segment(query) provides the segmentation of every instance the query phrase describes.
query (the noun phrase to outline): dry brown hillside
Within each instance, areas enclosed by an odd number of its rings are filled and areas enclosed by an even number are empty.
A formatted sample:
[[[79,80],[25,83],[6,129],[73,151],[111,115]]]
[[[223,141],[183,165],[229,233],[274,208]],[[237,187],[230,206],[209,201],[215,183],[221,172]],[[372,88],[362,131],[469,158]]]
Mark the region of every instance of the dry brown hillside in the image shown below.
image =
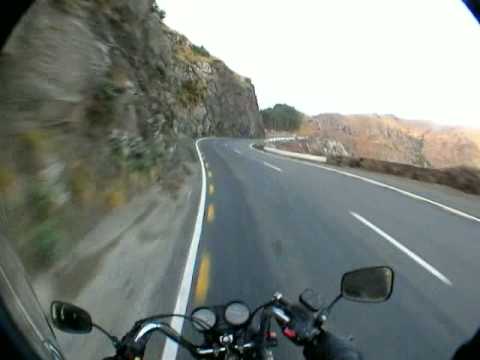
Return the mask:
[[[404,120],[391,115],[357,115],[321,114],[311,118],[303,127],[300,132],[304,135],[312,135],[317,137],[333,139],[342,142],[349,153],[354,156],[371,158],[421,166],[440,168],[464,165],[480,167],[480,130],[440,127],[430,122]]]

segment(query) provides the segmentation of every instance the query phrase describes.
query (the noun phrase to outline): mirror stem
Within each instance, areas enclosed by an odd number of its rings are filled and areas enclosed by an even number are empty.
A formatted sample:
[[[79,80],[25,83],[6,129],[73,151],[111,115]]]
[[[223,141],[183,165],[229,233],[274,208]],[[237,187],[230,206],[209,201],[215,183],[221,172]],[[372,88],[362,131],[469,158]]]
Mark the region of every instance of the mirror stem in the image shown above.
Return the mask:
[[[322,316],[325,316],[325,318],[327,317],[335,304],[343,297],[342,294],[339,294],[328,306],[323,312],[322,310]]]
[[[96,324],[92,324],[92,326],[101,332],[110,339],[115,349],[117,349],[119,345],[119,341],[118,338],[112,335],[107,331],[100,326]]]

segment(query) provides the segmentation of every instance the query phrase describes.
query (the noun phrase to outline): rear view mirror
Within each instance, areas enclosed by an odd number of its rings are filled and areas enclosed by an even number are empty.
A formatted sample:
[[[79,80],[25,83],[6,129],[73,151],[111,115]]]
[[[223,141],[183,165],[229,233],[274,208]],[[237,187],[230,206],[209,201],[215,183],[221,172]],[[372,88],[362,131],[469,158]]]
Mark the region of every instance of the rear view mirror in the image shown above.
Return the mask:
[[[388,267],[373,267],[356,270],[343,275],[341,286],[341,293],[343,297],[349,300],[363,302],[383,302],[389,299],[392,293],[393,289],[394,273],[392,269]]]
[[[306,289],[300,296],[299,301],[300,299],[300,303],[310,310],[316,312],[320,310],[323,306],[324,305],[323,301],[321,297],[318,293],[311,289]]]
[[[93,323],[90,314],[86,311],[74,305],[58,301],[54,301],[51,305],[51,316],[54,326],[60,330],[66,332],[80,334],[85,334],[92,331]]]

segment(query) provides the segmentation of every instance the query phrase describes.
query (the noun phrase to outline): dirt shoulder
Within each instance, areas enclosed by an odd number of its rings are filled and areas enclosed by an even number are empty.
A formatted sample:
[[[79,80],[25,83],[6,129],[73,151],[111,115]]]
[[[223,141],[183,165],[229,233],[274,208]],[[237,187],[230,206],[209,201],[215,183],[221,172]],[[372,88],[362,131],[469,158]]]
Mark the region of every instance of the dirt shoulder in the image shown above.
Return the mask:
[[[172,311],[174,306],[193,231],[202,181],[199,163],[189,165],[192,174],[187,177],[174,195],[157,186],[107,217],[81,241],[73,251],[47,273],[37,278],[34,287],[45,310],[53,299],[60,299],[73,302],[89,310],[96,321],[119,336],[131,327],[135,320],[150,315]],[[104,338],[96,333],[86,336],[73,336],[57,332],[60,344],[69,359],[101,358],[111,354],[112,348]],[[161,347],[159,341],[152,341],[149,351],[152,357],[159,354]]]

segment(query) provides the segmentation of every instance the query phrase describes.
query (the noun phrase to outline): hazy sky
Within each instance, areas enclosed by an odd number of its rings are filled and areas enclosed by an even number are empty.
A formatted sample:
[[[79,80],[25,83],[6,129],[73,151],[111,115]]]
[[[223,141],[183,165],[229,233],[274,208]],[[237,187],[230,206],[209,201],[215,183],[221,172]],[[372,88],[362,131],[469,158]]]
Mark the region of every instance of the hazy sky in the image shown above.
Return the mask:
[[[225,61],[230,68],[253,80],[261,108],[278,103],[287,103],[308,114],[327,112],[356,113],[389,113],[408,118],[432,120],[446,124],[480,127],[480,27],[460,0],[227,0],[158,0],[159,6],[167,11],[166,23],[189,37],[192,42],[204,46],[214,55]]]

